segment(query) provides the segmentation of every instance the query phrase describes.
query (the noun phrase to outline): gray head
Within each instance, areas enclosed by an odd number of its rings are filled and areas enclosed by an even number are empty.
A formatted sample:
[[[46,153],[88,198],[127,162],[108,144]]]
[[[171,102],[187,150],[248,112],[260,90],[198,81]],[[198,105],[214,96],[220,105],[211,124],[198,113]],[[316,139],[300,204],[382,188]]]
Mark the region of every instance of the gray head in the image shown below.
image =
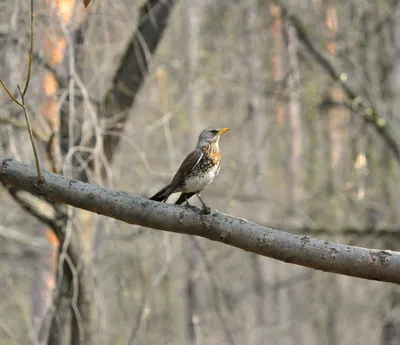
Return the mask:
[[[220,135],[230,130],[228,129],[230,128],[207,128],[202,131],[200,135],[198,140],[197,147],[201,147],[208,144],[212,143],[216,143],[218,146]]]

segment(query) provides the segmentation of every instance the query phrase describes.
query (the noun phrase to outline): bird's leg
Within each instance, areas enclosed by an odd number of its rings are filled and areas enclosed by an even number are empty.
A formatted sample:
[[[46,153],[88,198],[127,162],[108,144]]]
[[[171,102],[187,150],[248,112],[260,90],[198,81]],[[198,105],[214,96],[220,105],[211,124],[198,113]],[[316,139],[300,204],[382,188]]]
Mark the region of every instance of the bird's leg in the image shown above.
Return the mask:
[[[202,204],[203,208],[203,213],[205,214],[209,214],[211,213],[211,209],[205,204],[200,195],[200,193],[195,194],[197,195]]]
[[[184,192],[183,195],[186,201],[186,205],[189,206],[191,206],[189,202],[187,197],[186,196]]]
[[[188,199],[185,194],[186,193],[183,193],[184,199],[185,197],[186,205],[186,206],[192,209],[193,210],[197,209],[197,208],[189,203]]]

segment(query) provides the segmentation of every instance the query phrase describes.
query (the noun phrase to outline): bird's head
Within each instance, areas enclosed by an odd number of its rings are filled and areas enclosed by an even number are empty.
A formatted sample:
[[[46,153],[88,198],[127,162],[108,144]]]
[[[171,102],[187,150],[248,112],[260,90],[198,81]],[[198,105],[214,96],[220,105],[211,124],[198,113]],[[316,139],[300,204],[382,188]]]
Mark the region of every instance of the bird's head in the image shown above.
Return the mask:
[[[230,130],[228,129],[230,128],[224,128],[220,129],[214,128],[207,128],[202,131],[199,137],[197,146],[200,147],[211,143],[215,143],[218,144],[221,133],[222,134]]]

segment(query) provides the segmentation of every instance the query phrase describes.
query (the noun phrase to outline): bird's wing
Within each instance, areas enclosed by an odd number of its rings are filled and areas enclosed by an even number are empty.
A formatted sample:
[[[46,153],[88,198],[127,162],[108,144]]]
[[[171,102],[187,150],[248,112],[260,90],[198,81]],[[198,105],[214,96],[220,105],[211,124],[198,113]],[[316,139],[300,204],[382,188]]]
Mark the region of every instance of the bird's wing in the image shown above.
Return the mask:
[[[197,148],[189,154],[182,163],[172,180],[170,185],[176,187],[183,182],[190,172],[200,161],[203,156],[203,153],[201,149]]]

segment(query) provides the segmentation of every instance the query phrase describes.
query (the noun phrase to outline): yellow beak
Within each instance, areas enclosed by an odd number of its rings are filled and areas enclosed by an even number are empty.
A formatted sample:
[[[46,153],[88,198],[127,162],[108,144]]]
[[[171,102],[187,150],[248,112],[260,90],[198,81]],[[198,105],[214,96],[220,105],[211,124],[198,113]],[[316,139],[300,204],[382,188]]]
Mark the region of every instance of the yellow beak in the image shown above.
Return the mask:
[[[229,128],[225,128],[221,129],[218,133],[220,135],[230,130]]]

